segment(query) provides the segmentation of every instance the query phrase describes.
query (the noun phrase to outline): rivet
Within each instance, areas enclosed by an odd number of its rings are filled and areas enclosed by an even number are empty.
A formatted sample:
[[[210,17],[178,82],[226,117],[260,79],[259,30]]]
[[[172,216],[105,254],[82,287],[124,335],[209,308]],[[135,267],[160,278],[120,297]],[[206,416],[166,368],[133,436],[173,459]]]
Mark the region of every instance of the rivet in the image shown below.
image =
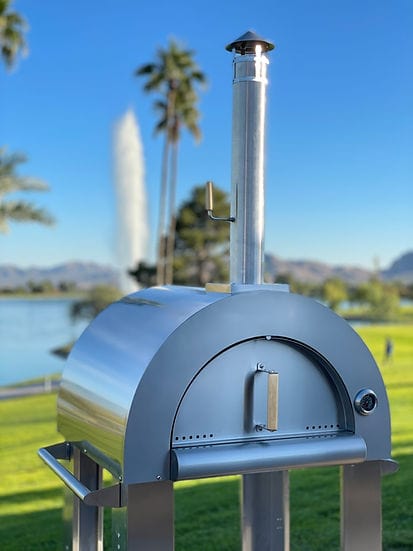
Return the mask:
[[[156,478],[156,480],[160,481],[162,479],[160,475],[157,475]]]

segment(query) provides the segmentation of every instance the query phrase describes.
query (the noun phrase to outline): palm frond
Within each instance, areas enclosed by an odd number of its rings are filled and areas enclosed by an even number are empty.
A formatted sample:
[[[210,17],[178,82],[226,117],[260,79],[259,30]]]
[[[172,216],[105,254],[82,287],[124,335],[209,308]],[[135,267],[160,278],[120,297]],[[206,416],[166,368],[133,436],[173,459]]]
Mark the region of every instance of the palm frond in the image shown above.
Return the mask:
[[[165,118],[161,118],[157,123],[155,126],[154,130],[154,134],[158,134],[164,132],[166,129],[168,125],[167,124],[167,119]]]
[[[49,188],[46,183],[38,179],[16,175],[16,169],[18,165],[26,161],[26,157],[20,153],[7,153],[6,147],[0,148],[0,231],[7,231],[7,220],[22,221],[29,221],[38,222],[49,225],[54,222],[53,217],[44,209],[38,208],[31,203],[20,200],[10,201],[4,201],[3,196],[7,194],[31,191],[47,191]]]
[[[19,53],[23,54],[27,53],[27,45],[24,37],[24,33],[28,28],[26,21],[16,12],[8,11],[11,3],[6,0],[2,0],[0,4],[0,48],[1,56],[7,68],[11,68],[13,65]]]
[[[135,76],[141,76],[151,74],[156,70],[157,66],[155,63],[148,63],[138,68],[134,71]]]
[[[44,209],[36,207],[32,203],[24,201],[10,201],[0,203],[0,229],[3,233],[8,231],[8,221],[23,222],[38,222],[47,225],[52,225],[55,221],[53,217]]]
[[[49,191],[49,186],[44,182],[40,180],[33,178],[28,177],[6,176],[0,176],[0,197],[3,195],[8,193],[34,191],[34,192],[43,191]]]
[[[197,141],[202,134],[198,126],[199,114],[197,108],[198,98],[196,86],[206,83],[206,77],[200,69],[194,59],[195,52],[182,46],[176,39],[170,39],[167,48],[158,48],[154,62],[144,64],[135,71],[136,76],[146,78],[143,86],[144,92],[158,92],[159,96],[154,103],[154,110],[161,114],[155,125],[155,133],[166,132],[172,143],[176,143],[180,137],[181,128],[187,128]]]

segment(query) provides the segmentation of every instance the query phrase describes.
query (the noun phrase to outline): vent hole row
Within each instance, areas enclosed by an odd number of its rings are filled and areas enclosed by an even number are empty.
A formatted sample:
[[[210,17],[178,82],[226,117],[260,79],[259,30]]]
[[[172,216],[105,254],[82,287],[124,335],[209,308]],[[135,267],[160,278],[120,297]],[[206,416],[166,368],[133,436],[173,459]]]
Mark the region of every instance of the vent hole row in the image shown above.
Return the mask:
[[[335,424],[331,424],[329,425],[325,424],[324,426],[322,425],[317,425],[319,426],[314,425],[310,426],[306,426],[306,430],[311,430],[320,429],[325,428],[323,429],[332,428],[330,429],[336,428],[340,428],[340,426],[339,424],[333,425]]]
[[[183,437],[176,436],[175,439],[176,441],[180,440],[180,439],[184,441],[187,440],[201,439],[202,438],[204,439],[208,437],[207,433],[202,435],[198,434],[197,435],[181,436]],[[215,436],[212,434],[213,433],[209,434],[209,438],[213,438]]]

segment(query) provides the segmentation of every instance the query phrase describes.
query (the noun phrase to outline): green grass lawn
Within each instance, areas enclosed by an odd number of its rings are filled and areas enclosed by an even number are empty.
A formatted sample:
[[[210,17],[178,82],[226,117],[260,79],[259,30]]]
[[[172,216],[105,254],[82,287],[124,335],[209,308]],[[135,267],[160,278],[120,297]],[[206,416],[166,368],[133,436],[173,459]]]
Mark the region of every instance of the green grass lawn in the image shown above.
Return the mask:
[[[38,447],[62,441],[55,429],[55,395],[46,395],[0,402],[0,549],[13,551],[54,550],[61,546],[63,493],[61,484],[36,456]],[[375,326],[361,328],[360,333],[372,351],[381,367],[391,403],[393,434],[393,456],[400,464],[400,472],[383,479],[383,538],[385,551],[413,550],[413,325]],[[236,476],[223,479],[214,479],[176,484],[176,548],[180,551],[227,551],[240,549],[238,492],[240,483]],[[297,470],[291,473],[291,549],[299,551],[339,550],[339,468]],[[391,365],[381,365],[386,336],[393,338],[395,346],[394,358]]]

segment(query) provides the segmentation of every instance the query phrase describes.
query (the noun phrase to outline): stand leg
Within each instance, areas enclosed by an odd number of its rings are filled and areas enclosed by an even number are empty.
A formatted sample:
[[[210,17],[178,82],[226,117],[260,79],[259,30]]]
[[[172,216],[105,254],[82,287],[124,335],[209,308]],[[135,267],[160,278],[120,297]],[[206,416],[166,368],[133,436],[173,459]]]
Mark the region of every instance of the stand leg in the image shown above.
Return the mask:
[[[290,546],[289,535],[289,471],[277,471],[279,472],[262,473],[243,476],[242,483],[242,551],[288,551]]]
[[[128,486],[127,527],[127,537],[128,549],[138,551],[174,551],[174,507],[173,482],[166,481],[153,483],[136,484]]]
[[[73,530],[72,534],[73,542],[72,551],[103,551],[103,508],[87,505],[74,496],[73,513]],[[74,475],[86,486],[92,490],[97,489],[101,486],[102,473],[102,469],[92,460],[75,447],[73,451],[73,461]]]
[[[73,519],[74,503],[75,497],[72,491],[65,486],[64,487],[63,491],[64,493],[64,503],[62,515],[63,519],[63,545],[62,547],[63,551],[72,551],[73,547]],[[73,460],[70,461],[70,466],[73,467]],[[73,472],[73,469],[70,470]]]
[[[127,549],[127,510],[126,506],[121,508],[111,508],[112,542],[112,551],[121,551]]]
[[[341,551],[381,551],[382,547],[381,504],[381,470],[379,461],[372,461],[354,465],[347,465],[342,467],[341,476]]]

